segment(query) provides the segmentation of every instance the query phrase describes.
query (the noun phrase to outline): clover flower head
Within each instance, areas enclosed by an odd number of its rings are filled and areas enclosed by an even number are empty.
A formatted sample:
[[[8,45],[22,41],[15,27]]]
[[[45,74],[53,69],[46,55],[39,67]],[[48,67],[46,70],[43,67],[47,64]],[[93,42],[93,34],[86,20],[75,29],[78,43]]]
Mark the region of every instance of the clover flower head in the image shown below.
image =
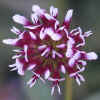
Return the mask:
[[[65,80],[65,74],[68,74],[70,78],[74,78],[79,85],[81,84],[81,80],[83,83],[85,80],[83,76],[80,73],[84,71],[87,64],[86,61],[89,60],[95,60],[97,59],[97,55],[95,52],[91,52],[87,53],[87,52],[81,50],[81,49],[85,44],[85,38],[86,38],[92,34],[92,32],[91,31],[83,32],[81,28],[79,27],[70,31],[70,25],[72,18],[73,10],[71,9],[68,10],[64,20],[62,24],[61,25],[58,19],[57,20],[58,13],[58,9],[52,6],[50,8],[50,14],[44,9],[41,8],[37,5],[33,5],[32,8],[33,13],[31,15],[31,21],[30,21],[25,17],[21,15],[17,14],[12,17],[13,21],[17,23],[22,25],[24,28],[24,30],[20,30],[14,26],[12,27],[11,32],[12,32],[17,35],[17,38],[13,39],[7,39],[3,40],[3,43],[6,44],[14,46],[19,48],[21,49],[17,49],[13,50],[17,54],[12,57],[12,59],[15,59],[15,63],[11,65],[8,66],[13,69],[10,70],[12,71],[17,70],[18,74],[23,76],[27,70],[33,73],[33,75],[31,79],[26,83],[30,87],[34,86],[34,85],[38,79],[42,80],[44,84],[46,80],[47,81],[51,81],[52,85],[51,95],[52,93],[52,96],[56,87],[58,91],[61,94],[59,83]]]

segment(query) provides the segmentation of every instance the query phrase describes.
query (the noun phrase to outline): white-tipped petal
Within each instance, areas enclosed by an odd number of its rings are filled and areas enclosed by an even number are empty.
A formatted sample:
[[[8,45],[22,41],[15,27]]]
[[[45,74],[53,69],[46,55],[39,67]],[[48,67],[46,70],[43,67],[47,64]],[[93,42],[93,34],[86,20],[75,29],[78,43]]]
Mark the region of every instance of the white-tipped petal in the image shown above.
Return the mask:
[[[40,8],[39,5],[33,5],[32,7],[32,11],[38,15],[40,16],[44,14],[45,10]]]
[[[70,59],[68,63],[70,67],[74,67],[72,66],[74,65],[76,60],[78,60],[80,56],[80,52],[76,52],[72,58]]]
[[[42,45],[37,48],[40,50],[42,50],[46,48],[48,46],[46,45]]]
[[[11,68],[12,68],[16,66],[16,64],[12,64],[12,65],[7,66]]]
[[[75,59],[70,59],[68,63],[70,66],[70,67],[74,65],[75,61]]]
[[[75,76],[77,73],[76,71],[75,73],[73,73],[69,74],[69,78],[70,76],[71,78]]]
[[[40,39],[43,40],[45,38],[46,34],[44,31],[44,28],[42,28],[40,32]]]
[[[16,59],[16,66],[18,70],[18,74],[20,75],[24,75],[23,66],[23,64],[18,60],[20,59]]]
[[[59,53],[55,51],[55,54],[60,58],[64,57]]]
[[[59,85],[57,85],[59,95],[60,94],[61,96],[61,90]]]
[[[29,71],[35,68],[36,66],[36,64],[33,64],[31,65],[27,68]]]
[[[40,10],[40,9],[39,5],[33,5],[32,7],[32,11],[36,12]]]
[[[81,69],[77,72],[83,72],[85,69],[85,67],[84,67],[80,68]]]
[[[6,39],[2,41],[4,44],[11,45],[16,45],[16,42],[20,39]]]
[[[81,27],[78,27],[79,33],[82,34],[82,30]]]
[[[55,79],[51,77],[48,78],[49,81],[53,81],[53,82],[57,80],[58,79]]]
[[[73,12],[73,9],[69,9],[71,10],[68,10],[66,15],[65,18],[65,22],[69,22],[71,20]]]
[[[59,21],[57,20],[56,19],[55,26],[55,31],[59,25]]]
[[[23,39],[24,35],[26,32],[25,30],[23,33],[22,33],[18,36],[18,40]]]
[[[57,80],[60,82],[61,82],[65,80],[65,78],[62,78]]]
[[[36,24],[39,20],[37,14],[33,13],[35,14],[31,14],[31,18],[33,23]]]
[[[55,60],[56,55],[60,58],[64,57],[59,53],[54,50],[52,52],[52,58],[54,58]]]
[[[84,37],[87,37],[93,34],[92,31],[88,31],[84,33]]]
[[[46,19],[50,20],[55,19],[53,17],[46,13],[44,15]]]
[[[79,27],[77,28],[78,30],[79,31],[73,34],[75,35],[79,34],[80,39],[81,37],[82,42],[77,45],[76,47],[84,46],[85,44],[85,39],[83,34],[82,33],[82,29]]]
[[[30,31],[29,33],[32,39],[36,40],[37,39],[36,35],[32,32]]]
[[[36,29],[42,25],[35,25],[37,26],[30,25],[28,26],[24,26],[24,28],[30,29],[34,29],[32,30]]]
[[[85,82],[85,80],[83,76],[79,74],[80,75],[78,75],[81,81],[84,82]]]
[[[35,78],[31,78],[27,83],[27,85],[30,85],[34,79]]]
[[[54,33],[54,34],[51,35],[51,38],[55,41],[57,41],[61,39],[63,37],[59,34]]]
[[[15,59],[21,57],[23,55],[19,54],[21,55],[16,55],[12,56],[12,59]]]
[[[61,39],[63,37],[61,35],[54,32],[53,29],[49,28],[47,28],[46,30],[45,28],[45,33],[50,36],[52,40],[57,41]]]
[[[31,88],[35,85],[36,81],[35,79],[34,82],[33,82],[28,86]]]
[[[41,55],[41,56],[45,56],[48,52],[49,54],[50,48],[46,48]]]
[[[50,8],[50,12],[51,16],[56,17],[58,14],[58,8],[54,8],[52,5]]]
[[[13,26],[11,30],[11,32],[16,33],[14,34],[19,35],[21,32],[19,29]]]
[[[55,87],[53,86],[51,90],[51,97],[54,93]]]
[[[50,75],[50,71],[48,70],[47,69],[44,75],[44,78],[47,79],[48,79],[48,78]]]
[[[24,25],[28,25],[29,22],[25,17],[18,14],[15,15],[11,18],[17,23]]]
[[[58,48],[65,48],[66,44],[60,44],[55,46]]]
[[[66,57],[71,57],[73,54],[73,49],[72,51],[73,44],[76,42],[71,38],[70,37],[67,43],[67,48],[66,53]]]
[[[15,49],[11,51],[16,52],[18,53],[23,52],[19,49]]]
[[[25,45],[24,46],[25,58],[26,62],[28,62],[28,57],[27,53],[28,47],[29,46]]]
[[[45,82],[45,80],[39,75],[41,74],[35,73],[33,70],[32,73],[38,77],[44,84]]]
[[[56,55],[55,54],[55,50],[53,50],[52,53],[52,58],[55,59]]]
[[[62,26],[57,29],[59,30],[64,30],[65,26]]]
[[[78,29],[79,28],[74,28],[76,29],[71,30],[70,34],[74,35],[78,35],[76,33]]]
[[[78,85],[81,85],[80,81],[78,77],[76,77],[76,81]]]
[[[61,72],[65,74],[66,72],[65,66],[63,65],[61,65]]]
[[[28,84],[31,89],[35,84],[36,82],[37,81],[33,79],[35,78],[31,78],[27,83],[27,86]]]
[[[86,59],[91,60],[96,60],[98,57],[96,53],[94,52],[90,52],[86,54]]]
[[[33,71],[31,72],[39,78],[40,76],[40,74],[38,74]]]
[[[77,61],[83,66],[86,66],[87,64],[87,62],[82,60]]]
[[[66,34],[67,39],[69,37],[69,33],[67,29],[64,29],[64,30]]]
[[[12,69],[9,71],[14,71],[18,69],[16,67]]]

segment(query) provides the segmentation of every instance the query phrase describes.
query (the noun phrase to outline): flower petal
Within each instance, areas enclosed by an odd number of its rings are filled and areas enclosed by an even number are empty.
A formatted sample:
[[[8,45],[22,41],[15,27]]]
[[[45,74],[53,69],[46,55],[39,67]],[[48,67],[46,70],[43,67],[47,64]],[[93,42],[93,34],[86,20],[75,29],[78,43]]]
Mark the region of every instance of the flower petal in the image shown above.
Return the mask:
[[[87,65],[86,61],[81,60],[77,60],[79,61],[77,62],[83,66],[86,66]]]
[[[42,50],[46,48],[48,46],[46,45],[42,45],[37,48],[40,50]]]
[[[65,17],[65,18],[64,22],[67,29],[69,29],[69,26],[72,18],[73,10],[71,9],[69,9]]]
[[[48,79],[48,78],[50,75],[50,71],[48,70],[47,69],[44,75],[44,78],[47,79]]]
[[[44,28],[42,28],[40,32],[40,39],[43,40],[45,38],[46,34],[44,31]]]
[[[34,86],[36,82],[37,81],[33,78],[32,78],[27,82],[27,86],[28,84],[30,88]]]
[[[57,41],[61,39],[63,37],[61,35],[54,32],[53,29],[49,28],[46,28],[45,31],[46,34],[50,36],[52,40]]]
[[[28,54],[27,56],[28,47],[29,46],[25,45],[24,46],[25,58],[26,62],[28,62]]]
[[[58,48],[65,48],[66,44],[60,44],[55,46]]]
[[[66,72],[65,66],[63,65],[61,65],[61,72],[65,74]]]
[[[11,30],[11,32],[16,33],[14,34],[19,35],[21,32],[19,29],[13,26]]]
[[[85,80],[83,76],[79,74],[80,75],[78,75],[81,81],[84,82],[85,82]]]
[[[77,79],[75,79],[78,85],[81,85],[80,81],[78,77],[75,78]]]
[[[55,87],[53,86],[51,90],[51,97],[54,93],[54,91]]]
[[[16,66],[18,69],[18,74],[20,75],[24,75],[23,66],[23,64],[18,60],[20,59],[16,59]]]
[[[60,94],[61,96],[61,90],[59,85],[57,85],[59,95]]]
[[[37,14],[33,13],[35,14],[31,14],[31,18],[33,23],[36,24],[40,21],[39,20]]]
[[[48,52],[49,54],[50,48],[46,48],[41,55],[41,56],[45,56]]]
[[[2,41],[4,44],[11,45],[16,45],[16,44],[19,39],[15,38],[17,39],[6,39]]]
[[[12,18],[15,22],[26,26],[30,24],[30,23],[26,17],[25,19],[25,17],[18,14],[14,15]]]
[[[30,31],[29,33],[32,39],[36,40],[37,39],[36,35],[32,32]]]
[[[65,22],[69,22],[71,20],[73,12],[73,9],[69,9],[67,12],[66,16],[65,17]]]
[[[70,67],[73,67],[74,63],[75,65],[76,60],[78,60],[80,56],[80,52],[76,52],[72,58],[70,59],[68,63]]]
[[[50,8],[50,12],[51,16],[56,17],[57,17],[58,13],[58,8],[54,8],[52,5]]]
[[[71,38],[70,37],[67,43],[67,48],[66,53],[66,57],[71,57],[73,54],[73,48],[72,50],[73,46],[73,44],[76,42]]]
[[[86,54],[86,59],[89,60],[96,60],[98,57],[96,53],[94,52],[90,52]]]
[[[30,66],[26,69],[30,71],[31,70],[35,68],[36,66],[36,64],[33,64],[29,65]]]
[[[45,10],[40,8],[39,5],[33,5],[32,7],[32,11],[38,15],[39,15],[39,16],[43,14]]]
[[[12,59],[14,59],[18,58],[22,56],[21,54],[17,55],[12,56]]]
[[[93,34],[92,31],[88,31],[84,33],[84,37],[87,37]]]

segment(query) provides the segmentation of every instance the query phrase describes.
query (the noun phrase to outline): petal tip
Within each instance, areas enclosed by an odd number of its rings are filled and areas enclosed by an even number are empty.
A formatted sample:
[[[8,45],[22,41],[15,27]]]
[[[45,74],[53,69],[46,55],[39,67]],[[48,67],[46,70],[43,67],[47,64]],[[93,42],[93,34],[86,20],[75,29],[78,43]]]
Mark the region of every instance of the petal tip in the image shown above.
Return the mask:
[[[90,60],[94,60],[98,59],[98,55],[94,52],[89,52],[91,53],[87,53],[87,59]]]
[[[18,14],[15,14],[12,18],[14,22],[24,25],[28,25],[29,23],[29,22],[25,17]]]
[[[69,9],[67,12],[67,13],[65,17],[65,22],[70,22],[71,19],[73,14],[73,9]]]
[[[36,4],[37,5],[33,5],[32,7],[32,11],[35,12],[39,10],[40,10],[40,6]]]

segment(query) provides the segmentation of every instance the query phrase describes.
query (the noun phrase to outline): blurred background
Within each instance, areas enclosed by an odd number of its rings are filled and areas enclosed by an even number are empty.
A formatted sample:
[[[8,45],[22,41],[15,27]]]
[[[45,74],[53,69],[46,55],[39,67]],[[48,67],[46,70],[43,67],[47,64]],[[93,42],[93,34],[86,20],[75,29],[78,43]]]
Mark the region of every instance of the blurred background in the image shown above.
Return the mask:
[[[26,83],[29,79],[31,75],[29,74],[31,73],[27,73],[27,75],[23,77],[21,77],[15,72],[10,72],[8,66],[10,64],[14,63],[11,59],[11,57],[13,54],[11,50],[14,49],[10,46],[7,46],[3,44],[2,43],[2,39],[9,38],[7,37],[12,37],[12,33],[10,32],[10,28],[16,24],[12,22],[12,16],[17,13],[24,15],[29,18],[30,18],[31,8],[33,4],[37,4],[41,6],[41,8],[44,8],[49,10],[49,6],[52,5],[53,5],[58,8],[59,8],[59,19],[62,21],[66,12],[69,8],[73,8],[74,9],[74,13],[72,21],[71,28],[74,28],[79,26],[84,30],[82,31],[92,30],[94,34],[90,37],[87,39],[87,43],[85,47],[85,50],[88,51],[94,51],[100,56],[100,11],[99,13],[100,7],[100,0],[0,0],[0,58],[0,100],[64,100],[65,92],[64,88],[66,84],[65,83],[61,84],[62,90],[62,95],[58,96],[60,95],[51,96],[50,93],[50,89],[48,85],[47,86],[38,81],[38,84],[37,84],[32,88],[31,89],[26,86]],[[72,88],[73,86],[73,92],[72,96],[73,96],[72,100],[100,100],[100,58],[99,56],[99,59],[96,61],[89,62],[85,71],[84,76],[86,78],[86,82],[81,85],[79,87],[73,79],[73,83]]]

